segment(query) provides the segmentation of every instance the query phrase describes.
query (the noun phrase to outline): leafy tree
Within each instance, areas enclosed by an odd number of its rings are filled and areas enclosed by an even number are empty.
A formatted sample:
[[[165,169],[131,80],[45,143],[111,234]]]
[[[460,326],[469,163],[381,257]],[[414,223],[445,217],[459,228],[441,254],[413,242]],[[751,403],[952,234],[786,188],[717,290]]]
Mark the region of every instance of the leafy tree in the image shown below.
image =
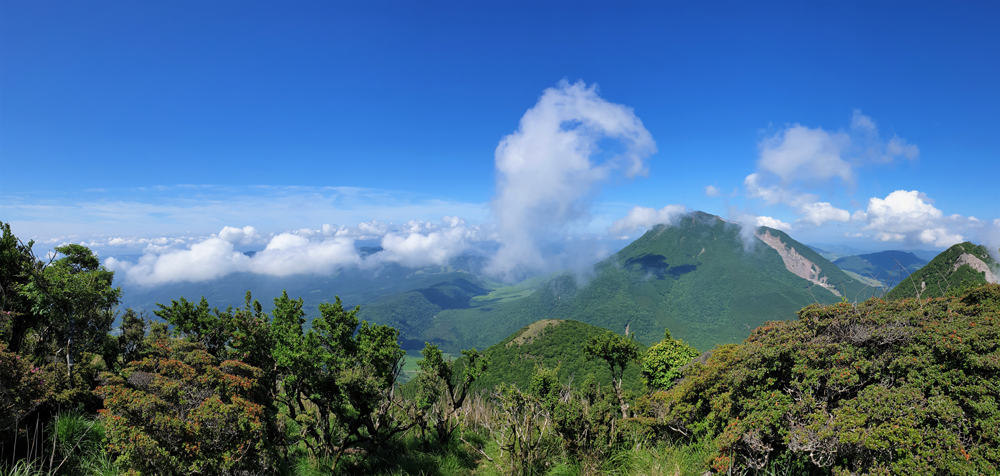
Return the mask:
[[[123,363],[126,364],[140,358],[146,349],[145,342],[146,332],[149,327],[149,322],[142,313],[138,313],[129,307],[121,316],[120,331],[117,340],[119,354]]]
[[[333,467],[337,466],[345,453],[354,448],[365,448],[364,457],[371,458],[398,441],[399,437],[415,424],[413,404],[397,398],[395,382],[402,368],[403,352],[398,345],[398,331],[388,326],[374,326],[365,321],[359,322],[357,316],[359,309],[345,310],[339,298],[333,303],[320,304],[320,317],[314,320],[309,331],[302,334],[301,301],[292,301],[284,295],[276,301],[274,325],[275,333],[275,359],[279,368],[286,369],[283,387],[289,413],[302,430],[300,441],[309,447],[314,454],[333,457]]]
[[[472,384],[485,373],[489,365],[488,360],[475,349],[462,351],[464,358],[461,374],[456,374],[455,361],[445,361],[438,345],[427,343],[422,352],[424,359],[417,361],[422,373],[417,378],[418,393],[417,404],[419,408],[430,414],[428,419],[432,422],[439,444],[443,444],[450,440],[452,434],[458,426],[457,413],[464,403]]]
[[[529,392],[524,392],[515,386],[501,383],[492,393],[493,400],[491,424],[491,435],[501,449],[502,453],[507,455],[505,473],[516,475],[530,475],[540,473],[542,463],[551,457],[553,448],[548,410],[539,397]]]
[[[619,439],[620,423],[619,417],[620,407],[615,393],[606,391],[591,377],[572,389],[563,387],[559,394],[560,398],[552,404],[551,415],[555,431],[560,437],[563,447],[567,454],[581,463],[584,474],[598,474],[600,465]]]
[[[209,353],[218,358],[223,357],[231,332],[231,308],[221,312],[218,308],[211,308],[203,295],[200,302],[196,305],[182,297],[178,300],[171,300],[171,306],[156,303],[159,308],[154,314],[165,320],[175,327],[175,331],[194,342],[199,342],[204,345]]]
[[[114,311],[119,302],[122,289],[112,286],[114,273],[103,267],[90,249],[78,244],[71,244],[54,248],[56,252],[63,257],[42,268],[40,273],[33,273],[30,282],[22,288],[32,303],[32,312],[41,318],[45,327],[39,329],[40,337],[50,344],[49,350],[55,353],[64,353],[67,364],[67,374],[72,374],[74,364],[83,352],[99,352],[107,347],[107,336],[115,317]]]
[[[612,383],[620,405],[622,418],[628,418],[629,405],[626,400],[622,388],[622,381],[625,370],[629,364],[638,360],[639,354],[638,346],[634,340],[609,331],[593,337],[583,345],[583,352],[589,358],[597,357],[604,360],[610,367],[612,375]]]
[[[641,358],[641,369],[643,381],[652,389],[665,389],[672,385],[674,381],[680,377],[680,368],[699,355],[698,351],[681,340],[672,339],[670,332],[667,329],[663,340],[649,348]]]
[[[32,312],[32,305],[27,294],[23,292],[25,287],[31,280],[33,274],[41,268],[41,264],[32,253],[33,240],[26,244],[19,241],[12,233],[8,223],[0,222],[2,233],[0,240],[0,340],[6,342],[9,352],[21,352],[25,337],[31,329],[44,324],[41,319]]]

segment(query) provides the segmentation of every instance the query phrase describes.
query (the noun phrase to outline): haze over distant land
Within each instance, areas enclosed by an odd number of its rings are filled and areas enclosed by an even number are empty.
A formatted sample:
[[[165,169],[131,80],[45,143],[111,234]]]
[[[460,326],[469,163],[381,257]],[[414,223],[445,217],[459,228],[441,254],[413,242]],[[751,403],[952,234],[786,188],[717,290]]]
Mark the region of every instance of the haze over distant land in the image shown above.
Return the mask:
[[[71,241],[93,247],[119,280],[135,287],[209,281],[235,276],[290,278],[404,267],[444,266],[461,256],[479,257],[483,274],[504,283],[565,269],[585,270],[657,225],[673,223],[693,210],[705,211],[743,225],[746,244],[757,226],[768,226],[826,251],[939,250],[969,240],[995,253],[1000,245],[1000,144],[996,140],[1000,102],[1000,33],[997,4],[755,4],[631,3],[600,10],[560,3],[392,4],[223,4],[7,2],[0,20],[0,77],[4,95],[0,110],[0,216],[18,236],[35,239],[39,253]]]

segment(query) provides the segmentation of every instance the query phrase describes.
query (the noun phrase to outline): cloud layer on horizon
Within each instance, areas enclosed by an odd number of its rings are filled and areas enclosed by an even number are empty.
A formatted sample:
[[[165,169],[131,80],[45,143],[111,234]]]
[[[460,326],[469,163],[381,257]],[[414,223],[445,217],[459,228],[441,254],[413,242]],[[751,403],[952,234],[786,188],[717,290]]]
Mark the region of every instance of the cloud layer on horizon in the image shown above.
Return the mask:
[[[410,267],[445,265],[453,258],[468,250],[471,243],[491,238],[489,231],[477,226],[470,227],[458,217],[445,217],[439,224],[413,220],[396,229],[377,221],[361,223],[356,227],[334,227],[326,224],[320,230],[304,229],[278,234],[264,240],[252,225],[242,228],[226,227],[219,233],[186,244],[182,241],[174,242],[174,246],[149,244],[135,263],[109,257],[103,262],[110,270],[122,273],[126,283],[146,286],[185,281],[194,282],[214,279],[238,272],[246,272],[275,276],[287,276],[297,274],[328,275],[345,268],[375,268],[388,262]],[[382,250],[362,256],[355,240],[370,237],[373,232],[377,233]],[[236,244],[266,243],[264,249],[250,255],[238,250]]]

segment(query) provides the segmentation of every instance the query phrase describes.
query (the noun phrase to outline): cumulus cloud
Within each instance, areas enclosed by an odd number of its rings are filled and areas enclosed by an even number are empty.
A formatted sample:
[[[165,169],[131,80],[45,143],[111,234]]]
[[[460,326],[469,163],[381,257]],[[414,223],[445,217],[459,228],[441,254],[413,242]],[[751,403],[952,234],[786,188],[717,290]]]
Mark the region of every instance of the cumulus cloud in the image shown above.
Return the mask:
[[[136,263],[108,257],[104,262],[108,268],[119,273],[128,283],[148,286],[176,282],[198,282],[219,278],[237,272],[282,276],[302,274],[328,275],[345,268],[370,268],[391,262],[410,267],[448,264],[450,260],[469,250],[473,244],[496,238],[489,226],[469,225],[461,218],[446,216],[437,223],[415,220],[397,226],[376,221],[362,223],[353,227],[325,225],[318,229],[305,228],[281,233],[264,240],[253,227],[225,227],[218,234],[189,240],[170,238],[142,239],[147,246]],[[356,246],[357,237],[370,238],[372,233],[378,233],[382,250],[362,257]],[[235,249],[236,244],[259,243],[266,241],[264,249],[249,256]]]
[[[784,231],[791,231],[792,228],[791,225],[778,219],[768,216],[757,216],[754,224],[758,227],[763,226]]]
[[[497,175],[496,194],[491,204],[497,223],[497,232],[500,248],[487,270],[501,277],[512,278],[524,273],[518,270],[539,271],[548,268],[540,249],[553,234],[562,231],[588,213],[589,201],[597,192],[597,186],[619,173],[629,178],[647,173],[646,158],[656,151],[655,141],[631,108],[606,101],[598,95],[596,85],[587,86],[581,81],[572,84],[564,80],[555,87],[545,90],[538,102],[524,114],[516,131],[501,140],[495,152],[495,163]],[[601,150],[602,139],[616,142],[611,150]]]
[[[758,165],[761,170],[773,173],[785,184],[797,180],[815,180],[824,181],[838,177],[845,182],[853,182],[853,173],[851,164],[842,157],[851,144],[849,135],[842,133],[832,133],[818,128],[814,129],[797,124],[793,124],[761,142],[759,146],[760,159]]]
[[[668,205],[658,210],[650,207],[640,207],[636,206],[629,211],[626,217],[615,221],[609,228],[610,234],[618,235],[631,232],[640,229],[646,230],[660,224],[674,225],[681,216],[687,212],[686,207],[682,205]]]
[[[705,194],[710,197],[716,197],[720,195],[722,191],[718,188],[712,185],[709,185],[705,187]]]
[[[814,202],[816,203],[805,204],[799,207],[799,211],[804,215],[795,222],[804,222],[819,226],[829,221],[846,222],[850,220],[851,215],[847,210],[839,209],[826,202]]]
[[[188,249],[178,250],[166,250],[159,254],[145,253],[136,264],[111,258],[106,259],[104,264],[110,270],[123,273],[127,282],[143,285],[149,285],[183,281],[203,281],[218,278],[234,272],[246,270],[249,265],[250,258],[242,253],[234,250],[233,243],[217,237],[211,237],[200,242],[192,244]]]
[[[830,221],[845,222],[850,218],[850,213],[827,202],[820,202],[818,196],[807,191],[816,188],[826,188],[831,181],[852,187],[856,179],[856,169],[867,164],[883,164],[899,159],[913,160],[919,157],[919,148],[896,135],[886,139],[880,134],[875,120],[855,109],[848,130],[832,131],[792,123],[758,143],[759,157],[756,171],[748,175],[744,181],[747,197],[761,199],[770,204],[783,204],[792,207],[800,216],[795,222],[819,226]]]
[[[263,239],[253,226],[245,226],[244,228],[240,228],[225,226],[218,235],[221,239],[234,244],[242,244],[246,245],[259,242]]]
[[[428,222],[411,221],[404,226],[401,233],[388,233],[382,239],[381,244],[383,251],[373,255],[374,259],[399,263],[405,266],[416,267],[432,265],[445,265],[452,259],[468,249],[471,234],[465,225],[465,221],[455,217],[444,217],[441,227]]]
[[[932,201],[922,193],[915,191],[896,190],[883,199],[874,197],[869,200],[867,210],[855,212],[852,218],[866,223],[864,229],[876,232],[875,239],[882,241],[901,241],[911,244],[924,244],[939,247],[947,247],[965,240],[960,231],[967,229],[979,229],[984,224],[972,217],[967,218],[957,215],[945,216],[942,211],[932,205]]]
[[[247,269],[253,272],[277,276],[285,276],[297,274],[330,274],[343,267],[360,265],[361,258],[352,239],[344,237],[313,239],[298,234],[282,233],[272,238],[264,249],[253,256]]]

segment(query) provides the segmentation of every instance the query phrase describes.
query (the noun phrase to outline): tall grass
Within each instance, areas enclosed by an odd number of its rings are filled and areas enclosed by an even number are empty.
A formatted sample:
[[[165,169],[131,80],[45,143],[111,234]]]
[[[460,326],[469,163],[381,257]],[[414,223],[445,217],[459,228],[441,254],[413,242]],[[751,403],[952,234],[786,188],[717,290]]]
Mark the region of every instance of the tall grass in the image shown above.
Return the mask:
[[[33,433],[26,428],[23,434],[18,433],[12,442],[11,451],[18,459],[4,469],[2,474],[19,476],[24,475],[38,476],[63,475],[118,475],[120,471],[111,456],[106,453],[103,446],[104,426],[99,420],[88,419],[76,411],[59,415],[44,426],[37,422]]]

